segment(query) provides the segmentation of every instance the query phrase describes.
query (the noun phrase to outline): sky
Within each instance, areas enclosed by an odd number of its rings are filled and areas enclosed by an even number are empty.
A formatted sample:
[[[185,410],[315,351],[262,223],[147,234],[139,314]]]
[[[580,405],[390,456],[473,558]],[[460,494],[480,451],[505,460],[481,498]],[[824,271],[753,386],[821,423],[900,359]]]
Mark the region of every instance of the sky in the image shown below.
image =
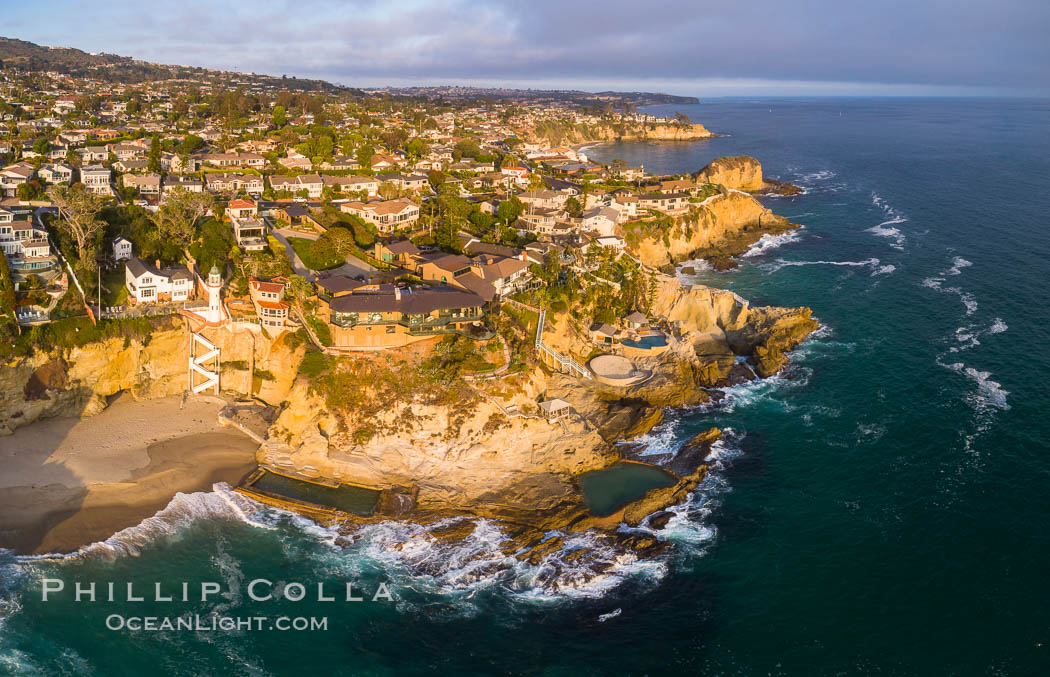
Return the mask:
[[[1050,95],[1050,3],[1046,0],[661,0],[345,0],[181,0],[160,4],[139,0],[0,0],[0,35],[44,44],[108,52],[145,60],[278,75],[318,78],[357,87],[457,84],[464,85],[664,92],[691,96],[948,95]]]

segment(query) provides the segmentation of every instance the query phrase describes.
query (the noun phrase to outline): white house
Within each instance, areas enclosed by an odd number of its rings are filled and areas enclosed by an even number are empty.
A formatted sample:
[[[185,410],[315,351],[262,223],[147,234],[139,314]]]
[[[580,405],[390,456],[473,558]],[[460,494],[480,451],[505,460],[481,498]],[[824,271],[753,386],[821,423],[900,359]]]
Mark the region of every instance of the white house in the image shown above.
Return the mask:
[[[80,171],[81,181],[90,192],[100,195],[111,195],[112,191],[110,185],[111,173],[109,169],[102,166],[96,165],[82,167]]]
[[[251,278],[249,288],[250,296],[263,329],[270,335],[274,336],[283,330],[289,311],[289,303],[284,300],[285,286],[283,282]]]
[[[119,236],[112,242],[114,261],[124,261],[130,259],[132,256],[132,242],[121,236]]]
[[[623,250],[626,248],[626,244],[622,237],[615,236],[608,237],[600,237],[596,239],[596,243],[601,247],[610,248],[617,250]]]
[[[67,165],[59,163],[53,164],[46,164],[40,167],[37,173],[40,178],[51,184],[64,184],[68,185],[72,182],[73,172],[73,168]]]
[[[615,209],[611,207],[599,207],[591,210],[583,214],[581,225],[582,230],[595,233],[601,236],[613,236],[615,233],[615,229],[619,216],[619,212]]]
[[[126,286],[132,299],[137,303],[147,303],[161,301],[185,301],[193,295],[193,282],[191,272],[184,266],[161,267],[147,264],[136,257],[131,257],[126,264]]]

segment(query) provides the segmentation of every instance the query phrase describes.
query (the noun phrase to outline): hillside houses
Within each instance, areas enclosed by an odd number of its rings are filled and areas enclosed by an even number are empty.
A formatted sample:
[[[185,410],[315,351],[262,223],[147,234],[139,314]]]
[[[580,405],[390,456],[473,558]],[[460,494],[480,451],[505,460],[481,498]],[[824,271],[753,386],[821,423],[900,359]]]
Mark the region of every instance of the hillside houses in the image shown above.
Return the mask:
[[[20,163],[0,169],[0,191],[2,191],[3,197],[14,197],[17,193],[18,187],[30,181],[36,172],[31,165]]]
[[[284,300],[285,290],[285,284],[283,279],[278,280],[251,278],[249,282],[249,295],[262,328],[271,336],[275,336],[285,329],[288,319],[290,306],[288,302]]]
[[[231,168],[245,168],[260,169],[264,167],[267,161],[263,156],[253,153],[248,153],[209,153],[202,156],[203,163],[214,167]]]
[[[24,280],[31,275],[45,277],[58,270],[58,260],[52,253],[46,232],[37,228],[30,221],[16,220],[12,211],[0,208],[0,250],[7,259],[16,281]]]

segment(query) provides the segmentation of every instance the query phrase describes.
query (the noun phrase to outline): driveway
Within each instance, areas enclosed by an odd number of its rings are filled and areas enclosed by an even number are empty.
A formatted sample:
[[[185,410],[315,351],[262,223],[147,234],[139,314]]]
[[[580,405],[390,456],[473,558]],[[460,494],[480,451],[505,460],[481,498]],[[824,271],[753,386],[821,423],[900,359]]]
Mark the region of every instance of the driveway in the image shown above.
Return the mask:
[[[303,277],[308,281],[314,281],[316,274],[306,266],[295,251],[285,235],[280,230],[271,230],[274,236],[285,248],[295,273]]]

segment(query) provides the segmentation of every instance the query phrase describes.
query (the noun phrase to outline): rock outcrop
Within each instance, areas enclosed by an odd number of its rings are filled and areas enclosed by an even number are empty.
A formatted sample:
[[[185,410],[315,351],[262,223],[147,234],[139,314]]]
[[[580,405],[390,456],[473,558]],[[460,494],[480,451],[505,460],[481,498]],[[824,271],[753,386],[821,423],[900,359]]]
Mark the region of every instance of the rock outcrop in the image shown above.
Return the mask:
[[[674,123],[654,123],[616,123],[610,124],[576,125],[554,130],[541,129],[525,131],[522,136],[530,141],[554,145],[565,144],[584,144],[600,142],[634,141],[641,140],[682,141],[712,138],[720,135],[711,132],[703,124],[693,123],[685,125]]]
[[[727,188],[754,193],[772,193],[791,195],[801,192],[799,188],[788,183],[764,179],[761,163],[751,156],[727,156],[717,158],[693,175],[696,182],[719,184]]]
[[[463,512],[536,525],[565,523],[569,515],[583,514],[585,507],[572,479],[578,474],[605,467],[620,457],[595,429],[576,419],[553,424],[536,417],[506,418],[494,403],[483,400],[472,410],[467,420],[458,422],[458,432],[449,438],[450,414],[448,407],[416,404],[394,406],[371,426],[378,432],[365,442],[355,443],[345,430],[345,421],[326,411],[323,402],[309,392],[309,384],[299,380],[289,394],[286,407],[272,428],[275,438],[289,443],[283,450],[260,450],[260,462],[286,461],[298,468],[312,468],[327,478],[385,488],[412,486],[416,491],[414,499],[417,511],[450,514]],[[383,432],[385,425],[405,415],[409,409],[414,423],[412,433]]]
[[[790,308],[767,306],[751,308],[750,304],[732,292],[698,285],[684,288],[673,278],[661,278],[654,311],[667,318],[679,333],[693,342],[698,354],[727,349],[734,355],[747,356],[759,377],[770,377],[788,363],[788,353],[820,326],[807,307]],[[725,374],[727,379],[733,366],[729,364]]]
[[[736,264],[731,258],[744,252],[765,234],[780,234],[797,227],[763,206],[754,196],[735,190],[727,190],[698,204],[687,214],[675,217],[670,224],[629,224],[623,227],[626,240],[631,251],[642,263],[653,267],[662,268],[688,259],[705,258],[718,268],[732,267]]]

